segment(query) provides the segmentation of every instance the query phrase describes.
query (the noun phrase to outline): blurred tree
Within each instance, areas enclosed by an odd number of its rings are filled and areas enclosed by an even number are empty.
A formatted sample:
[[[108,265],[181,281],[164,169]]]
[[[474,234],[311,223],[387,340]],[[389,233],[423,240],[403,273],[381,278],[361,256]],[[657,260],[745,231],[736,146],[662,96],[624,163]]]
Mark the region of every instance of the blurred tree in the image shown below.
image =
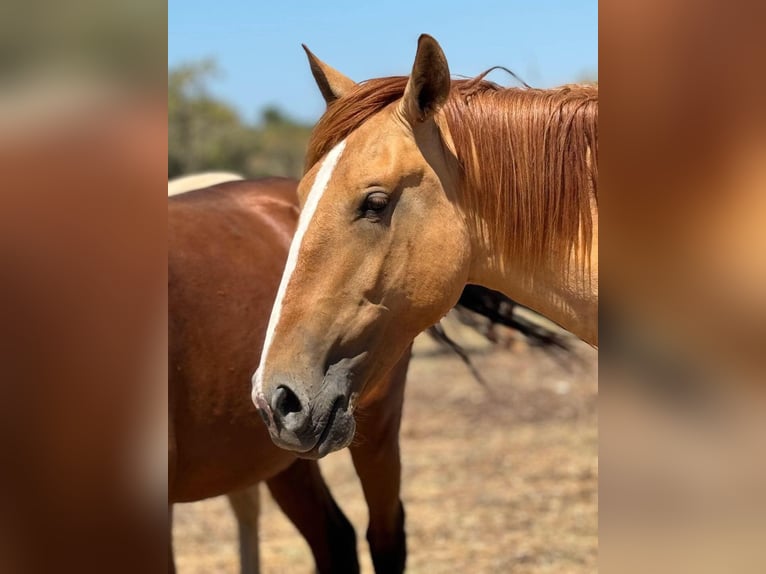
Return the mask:
[[[210,95],[206,83],[219,71],[213,60],[205,60],[179,66],[168,71],[168,178],[196,172],[214,170],[234,171],[250,177],[273,175],[300,177],[307,143],[311,127],[292,120],[276,107],[271,106],[263,110],[259,123],[251,126],[241,118],[234,108]]]
[[[286,117],[278,108],[271,106],[263,110],[260,123],[255,132],[255,137],[257,152],[251,156],[248,166],[248,172],[255,176],[276,175],[299,177],[302,173],[307,144],[311,130],[310,126],[299,124]]]

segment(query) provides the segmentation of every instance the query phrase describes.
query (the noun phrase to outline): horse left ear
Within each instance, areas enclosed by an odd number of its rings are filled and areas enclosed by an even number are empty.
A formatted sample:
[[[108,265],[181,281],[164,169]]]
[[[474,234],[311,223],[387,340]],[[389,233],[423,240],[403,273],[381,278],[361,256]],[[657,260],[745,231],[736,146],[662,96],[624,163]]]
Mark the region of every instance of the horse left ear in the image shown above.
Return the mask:
[[[446,101],[449,93],[451,82],[447,60],[438,42],[432,37],[423,33],[419,38],[417,51],[411,75],[406,86],[401,105],[402,113],[412,124],[425,121],[436,113]]]
[[[352,90],[356,86],[355,82],[322,61],[313,54],[304,43],[302,46],[307,55],[312,73],[325,100],[328,105],[340,98]]]

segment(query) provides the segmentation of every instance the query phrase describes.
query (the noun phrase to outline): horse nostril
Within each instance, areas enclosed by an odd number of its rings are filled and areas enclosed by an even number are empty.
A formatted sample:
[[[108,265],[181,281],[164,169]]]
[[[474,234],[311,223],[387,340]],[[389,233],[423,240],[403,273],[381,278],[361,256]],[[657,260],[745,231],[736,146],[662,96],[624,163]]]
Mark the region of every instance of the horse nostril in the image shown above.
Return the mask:
[[[274,392],[272,399],[272,408],[274,412],[283,417],[284,417],[292,413],[296,413],[302,411],[302,406],[299,399],[296,395],[290,388],[283,385],[280,385]]]

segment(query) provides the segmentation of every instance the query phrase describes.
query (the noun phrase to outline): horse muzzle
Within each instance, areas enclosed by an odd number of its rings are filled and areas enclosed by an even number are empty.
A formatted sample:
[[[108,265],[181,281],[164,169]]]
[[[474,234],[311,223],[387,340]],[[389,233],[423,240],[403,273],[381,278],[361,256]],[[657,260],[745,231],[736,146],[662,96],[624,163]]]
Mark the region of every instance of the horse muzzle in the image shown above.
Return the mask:
[[[254,390],[252,399],[267,427],[274,443],[281,448],[296,452],[300,457],[316,459],[348,446],[353,439],[356,427],[350,400],[350,379],[348,370],[339,364],[330,367],[316,395],[309,397],[304,386],[287,375],[270,376],[270,385],[264,385],[262,390]]]

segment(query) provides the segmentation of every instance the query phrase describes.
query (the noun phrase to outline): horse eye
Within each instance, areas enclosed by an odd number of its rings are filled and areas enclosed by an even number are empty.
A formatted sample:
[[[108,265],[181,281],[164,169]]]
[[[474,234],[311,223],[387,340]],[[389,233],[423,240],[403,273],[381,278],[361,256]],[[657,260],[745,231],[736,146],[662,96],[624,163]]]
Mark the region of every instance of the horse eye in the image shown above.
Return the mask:
[[[379,214],[385,210],[389,202],[389,196],[384,192],[377,191],[369,194],[365,197],[361,210],[363,214],[374,215]]]

